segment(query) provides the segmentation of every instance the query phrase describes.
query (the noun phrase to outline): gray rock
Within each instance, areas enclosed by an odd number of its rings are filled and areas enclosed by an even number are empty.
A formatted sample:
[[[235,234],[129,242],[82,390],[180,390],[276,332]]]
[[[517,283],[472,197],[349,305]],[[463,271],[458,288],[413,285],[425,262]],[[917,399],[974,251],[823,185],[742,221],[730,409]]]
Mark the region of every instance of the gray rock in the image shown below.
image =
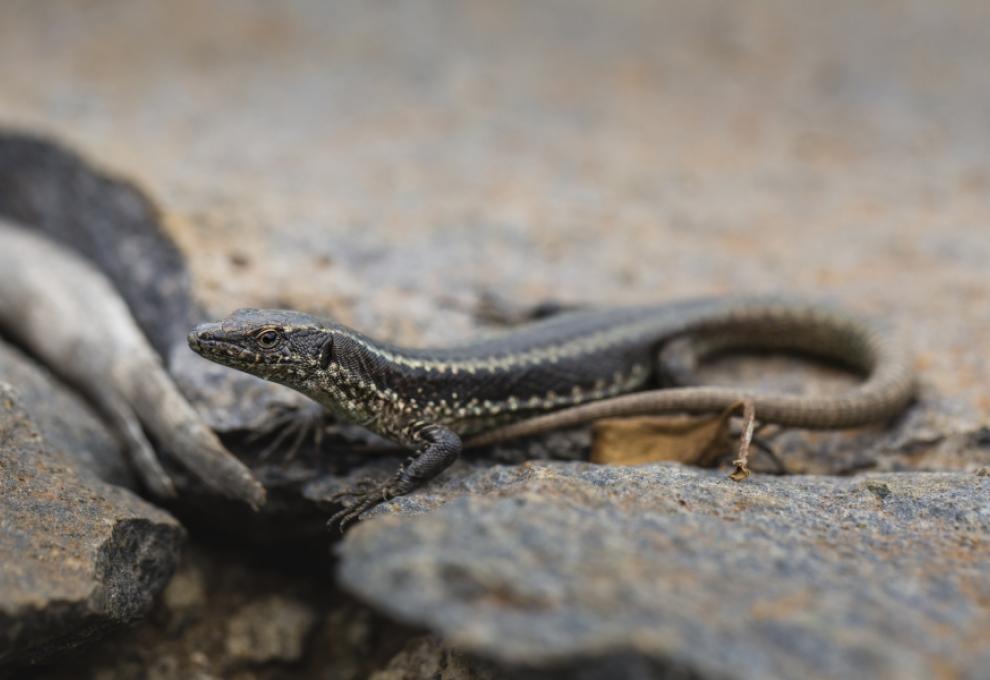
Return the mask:
[[[529,302],[552,297],[604,304],[647,302],[695,294],[781,289],[834,296],[867,313],[882,315],[909,338],[926,381],[977,411],[977,424],[990,418],[986,263],[990,257],[986,123],[989,100],[985,4],[978,1],[733,3],[476,3],[452,9],[449,3],[229,3],[190,22],[188,4],[109,1],[91,4],[6,3],[0,9],[1,57],[0,113],[4,119],[60,133],[98,161],[150,188],[168,213],[161,226],[183,247],[197,299],[216,316],[240,306],[284,306],[324,313],[396,342],[435,343],[473,335],[470,292],[481,289]],[[928,399],[890,432],[784,434],[773,442],[792,472],[815,473],[907,468],[964,470],[989,463],[987,436],[938,416],[951,411]],[[194,511],[266,543],[299,531],[302,506],[364,473],[387,474],[397,459],[336,467],[337,451],[329,447],[320,464],[264,462],[257,467],[269,489],[269,531],[258,531],[256,516],[225,517],[212,505]],[[656,559],[646,530],[641,581],[660,580],[678,566],[684,599],[731,589],[706,571],[733,557],[685,546]],[[251,393],[191,365],[189,374],[218,429],[258,423]],[[849,542],[849,582],[825,584],[840,598],[820,609],[841,622],[843,603],[865,623],[846,628],[852,642],[874,615],[852,581],[875,562],[856,540]],[[645,677],[671,670],[671,655],[592,652],[579,671]],[[467,459],[438,483],[402,503],[424,510],[498,472]],[[953,619],[924,644],[987,646],[979,626],[962,636]],[[972,548],[961,544],[960,557],[930,584],[972,577]],[[763,641],[776,612],[759,606],[741,617]],[[686,609],[687,631],[706,631],[710,615],[731,607],[717,603],[707,610]],[[768,642],[770,660],[811,624],[800,621]],[[918,611],[888,622],[892,632],[941,612],[919,599]],[[762,527],[746,523],[752,562],[773,564],[773,555],[757,554]],[[986,676],[985,668],[964,653],[947,657],[950,671],[969,661],[973,676]],[[185,643],[193,650],[223,625],[212,619]],[[165,635],[160,654],[145,652],[135,674],[150,671],[172,642]],[[325,638],[353,651],[362,647],[336,628]],[[616,479],[615,497],[638,497],[639,486]],[[479,533],[464,550],[485,554],[492,537]],[[534,466],[499,474],[515,485]],[[882,576],[904,564],[890,559],[875,567]],[[685,511],[670,507],[658,520],[671,524]],[[835,573],[840,546],[823,545]],[[529,452],[521,445],[502,452],[508,462]],[[905,585],[904,578],[885,583],[876,598]],[[732,527],[708,517],[717,538]],[[741,664],[762,653],[756,645],[743,651]],[[176,676],[189,678],[200,667],[190,662]],[[774,593],[780,578],[751,589]],[[443,508],[439,516],[406,521],[453,521]],[[801,619],[803,603],[795,596],[791,617]],[[2,186],[0,202],[22,200]],[[803,639],[788,653],[808,656]],[[803,479],[772,484],[788,490]]]
[[[262,664],[272,662],[297,662],[303,656],[306,639],[317,622],[317,614],[311,606],[299,600],[274,595],[264,599],[254,601],[232,613],[227,623],[225,646],[228,657],[236,663]]]
[[[180,251],[161,228],[158,209],[142,191],[131,182],[96,169],[73,151],[49,139],[11,131],[0,131],[0,214],[41,232],[87,258],[108,276],[127,303],[133,315],[153,346],[162,354],[185,334],[196,318],[197,312],[190,293],[190,278]]]
[[[274,408],[297,405],[301,398],[285,388],[204,361],[189,350],[184,339],[191,327],[205,318],[191,293],[190,275],[182,254],[162,225],[161,215],[152,198],[131,182],[109,174],[93,165],[69,148],[53,140],[29,134],[0,130],[0,215],[15,219],[19,224],[42,233],[92,262],[112,281],[151,344],[166,358],[176,381],[211,426],[220,431],[258,428]]]
[[[239,535],[267,542],[289,524],[301,530],[290,532],[294,540],[319,539],[322,490],[342,488],[345,480],[377,472],[380,465],[337,455],[354,437],[327,438],[333,443],[318,453],[310,447],[301,464],[282,465],[278,460],[257,460],[257,454],[271,438],[257,440],[253,436],[266,431],[281,412],[304,407],[309,401],[285,388],[203,360],[185,347],[184,332],[202,313],[192,297],[186,263],[164,227],[151,199],[137,187],[96,168],[70,150],[46,139],[13,133],[0,133],[0,214],[13,215],[90,258],[111,277],[158,350],[168,355],[169,368],[178,386],[213,429],[227,434],[227,443],[237,455],[249,461],[276,500],[257,515],[230,508],[191,478],[173,470],[186,492],[176,509],[190,516],[234,526]],[[990,463],[990,447],[976,448],[969,445],[979,428],[979,413],[945,415],[965,402],[942,400],[931,395],[894,431],[880,432],[808,434],[789,432],[780,437],[780,447],[788,451],[788,471],[800,473],[847,473],[864,469],[900,469],[908,466],[935,469],[969,469]],[[446,327],[451,305],[474,313],[458,317],[459,327],[484,332],[493,289],[475,287],[475,304],[461,290],[456,304],[440,293],[427,307],[396,306],[392,311],[422,317],[424,327]],[[734,362],[706,372],[709,382],[747,382],[788,389],[805,389],[809,371],[780,371],[794,367],[785,361],[767,362]],[[552,437],[496,450],[495,457],[506,462],[535,458],[572,458],[584,455],[587,446],[568,446],[566,439]],[[369,271],[383,281],[407,276],[399,265],[400,253],[383,252],[384,264],[373,258]],[[532,310],[511,298],[500,305],[517,307],[495,316],[501,322],[527,318]],[[427,241],[432,257],[443,257],[446,241]],[[824,371],[815,372],[826,387],[837,378]]]
[[[145,503],[125,489],[102,482],[75,458],[45,441],[8,384],[0,382],[0,554],[3,558],[0,574],[0,665],[31,663],[99,637],[107,631],[144,615],[175,569],[184,531],[170,515]]]
[[[421,636],[410,640],[406,644],[389,662],[386,667],[370,676],[370,680],[415,680],[423,678],[430,678],[436,680],[500,680],[508,677],[491,664],[476,660],[446,646],[434,636]]]
[[[86,470],[106,482],[134,489],[135,480],[119,443],[93,408],[43,366],[38,364],[19,350],[0,339],[0,381],[16,386],[18,400],[38,428],[48,446],[76,459],[78,467]]]
[[[341,581],[347,589],[405,623],[426,627],[456,646],[507,664],[569,671],[581,668],[587,677],[651,677],[676,670],[711,677],[758,678],[928,677],[936,673],[985,678],[990,617],[990,543],[990,479],[972,474],[874,474],[860,478],[755,476],[745,483],[730,482],[723,474],[661,464],[633,468],[540,463],[471,473],[449,481],[444,492],[435,488],[391,502],[376,519],[358,526],[339,547]]]

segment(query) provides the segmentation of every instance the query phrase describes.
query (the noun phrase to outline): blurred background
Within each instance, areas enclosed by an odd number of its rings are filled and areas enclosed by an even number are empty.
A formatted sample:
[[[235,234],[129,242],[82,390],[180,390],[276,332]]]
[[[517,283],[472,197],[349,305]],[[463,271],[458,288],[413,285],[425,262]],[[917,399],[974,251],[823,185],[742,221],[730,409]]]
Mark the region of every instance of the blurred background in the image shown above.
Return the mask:
[[[989,8],[982,2],[634,2],[287,2],[5,1],[0,11],[0,121],[6,126],[51,133],[106,169],[135,180],[156,200],[192,266],[197,293],[214,316],[246,304],[289,306],[330,313],[383,335],[414,341],[440,340],[470,330],[457,305],[438,305],[438,297],[469,297],[480,288],[523,300],[646,301],[699,293],[777,289],[828,294],[907,320],[923,315],[987,315],[987,285],[978,275],[990,256],[985,220],[990,189],[987,124],[990,119]],[[960,331],[940,343],[963,343]]]

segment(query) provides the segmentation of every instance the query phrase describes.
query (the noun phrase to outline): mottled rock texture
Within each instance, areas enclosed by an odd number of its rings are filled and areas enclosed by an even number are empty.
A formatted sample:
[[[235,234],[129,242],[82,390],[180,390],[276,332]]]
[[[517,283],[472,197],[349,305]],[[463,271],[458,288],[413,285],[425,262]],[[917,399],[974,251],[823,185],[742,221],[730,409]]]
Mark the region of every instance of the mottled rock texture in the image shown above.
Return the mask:
[[[456,645],[501,661],[556,670],[600,669],[589,677],[610,677],[615,668],[642,664],[684,669],[709,677],[764,678],[924,678],[936,676],[981,677],[990,665],[990,582],[986,572],[990,559],[990,479],[972,474],[877,474],[851,479],[817,477],[757,478],[737,484],[719,474],[666,465],[627,467],[531,464],[471,475],[441,490],[394,502],[409,516],[388,515],[357,527],[339,549],[343,585],[405,623],[429,627]]]
[[[28,133],[0,130],[0,214],[23,228],[42,233],[51,240],[90,261],[110,279],[152,346],[160,353],[181,388],[215,430],[248,429],[265,419],[273,403],[298,403],[299,398],[285,388],[204,361],[187,349],[186,336],[192,325],[204,320],[203,312],[193,299],[187,263],[162,224],[161,215],[152,198],[132,183],[113,174],[56,140]]]
[[[867,312],[881,312],[909,338],[930,381],[988,415],[987,368],[970,349],[990,345],[986,276],[990,163],[985,152],[985,122],[990,114],[986,5],[980,1],[918,2],[658,2],[631,0],[608,7],[594,1],[468,3],[454,10],[443,2],[273,5],[193,0],[39,4],[22,0],[4,4],[0,26],[0,122],[57,136],[154,195],[169,229],[191,261],[193,290],[214,317],[246,304],[288,306],[332,314],[394,340],[439,342],[475,332],[463,299],[481,287],[515,298],[610,303],[754,289],[831,295]]]
[[[773,442],[792,473],[852,474],[867,470],[953,470],[958,476],[889,478],[890,495],[861,490],[867,480],[768,479],[722,488],[722,477],[665,468],[581,475],[624,475],[610,493],[639,499],[650,476],[712,496],[679,511],[659,499],[655,525],[634,536],[618,532],[597,537],[637,564],[658,560],[626,583],[605,575],[595,584],[655,596],[667,587],[684,612],[665,605],[684,637],[659,638],[673,628],[655,625],[620,650],[586,658],[581,670],[636,678],[677,672],[734,676],[806,667],[828,651],[807,643],[862,645],[855,659],[823,661],[822,673],[848,670],[840,662],[909,675],[944,650],[946,668],[982,677],[990,663],[977,664],[987,593],[967,578],[988,573],[984,538],[963,541],[970,514],[953,527],[929,508],[932,497],[952,508],[945,485],[959,484],[959,508],[973,501],[970,472],[988,466],[990,261],[990,160],[985,125],[990,116],[990,18],[984,1],[794,2],[570,2],[265,3],[128,0],[41,3],[15,0],[0,6],[0,124],[54,136],[155,198],[165,227],[189,262],[192,294],[212,318],[242,306],[283,306],[330,315],[381,338],[406,343],[446,342],[493,330],[477,322],[476,299],[490,292],[525,305],[547,299],[603,304],[646,302],[689,295],[778,290],[837,299],[863,313],[881,315],[912,346],[924,384],[922,403],[890,428],[838,434],[784,433]],[[479,556],[508,545],[460,602],[428,578],[422,594],[446,603],[436,612],[389,608],[441,631],[475,610],[485,635],[494,625],[507,580],[529,556],[514,532],[466,536],[499,520],[544,538],[544,516],[576,529],[585,550],[595,530],[637,521],[569,476],[570,467],[534,467],[576,494],[571,505],[531,499],[525,470],[505,470],[468,460],[449,472],[442,482],[385,510],[439,509],[434,517],[376,517],[344,547],[350,571],[371,545],[388,557],[366,574],[387,583],[397,555],[418,554],[395,524],[439,548],[442,529]],[[242,517],[222,520],[263,541],[317,533],[319,499],[362,473],[386,474],[399,456],[358,467],[331,452],[325,459],[258,462],[277,509],[264,532]],[[836,525],[835,542],[808,543],[828,532],[798,521],[795,538],[787,531],[792,510],[808,521],[819,492],[840,520],[843,487],[852,510],[890,528],[885,545],[869,530]],[[223,403],[213,424],[236,430],[240,402],[222,375],[192,385]],[[566,559],[531,592],[555,602],[588,576]],[[411,646],[389,671],[405,677],[454,657],[425,643]],[[709,375],[775,384],[781,364],[756,362]],[[173,674],[226,670],[222,643],[215,641],[205,662],[190,650]],[[347,658],[376,633],[356,634],[342,614],[341,633],[317,637]],[[646,599],[597,631],[604,640],[629,640]],[[745,509],[733,505],[714,518],[716,492],[750,500],[773,533],[745,520]],[[766,666],[726,666],[727,648],[752,661],[761,650],[736,648],[743,637],[768,649]],[[728,547],[691,551],[695,525],[708,526]],[[152,621],[129,649],[151,648],[167,628]],[[546,614],[545,636],[563,634],[559,619],[539,608],[518,615],[528,622]],[[774,584],[804,584],[820,576],[825,590],[791,596]],[[775,559],[785,548],[808,558],[801,575]],[[918,542],[929,523],[960,541]],[[497,454],[514,464],[534,450],[508,447]],[[937,563],[947,571],[928,580],[910,570]],[[466,487],[483,495],[439,507]],[[629,575],[606,557],[587,566]],[[891,639],[903,662],[872,642]],[[741,611],[738,626],[710,614]],[[940,633],[912,646],[937,619]],[[350,678],[374,670],[355,661]],[[138,671],[154,663],[138,651]],[[436,564],[424,554],[421,577]],[[99,667],[118,669],[113,653]],[[694,649],[716,650],[700,662]],[[558,546],[560,528],[545,539]]]
[[[108,483],[134,489],[136,481],[121,447],[98,413],[75,392],[65,385],[47,369],[36,362],[19,350],[0,339],[0,382],[16,386],[17,400],[44,438],[46,445],[76,459],[76,467],[89,473]]]
[[[6,383],[0,383],[0,594],[0,666],[34,662],[89,641],[122,624],[134,621],[146,612],[175,569],[184,532],[174,519],[123,489],[105,483],[79,464],[79,459],[48,444],[18,402],[16,392]]]
[[[186,680],[190,678],[255,678],[259,680],[315,679],[365,680],[378,670],[392,668],[394,677],[418,678],[415,671],[433,661],[433,668],[453,655],[437,638],[429,638],[391,622],[337,590],[328,575],[326,550],[317,553],[285,552],[260,553],[220,547],[202,541],[190,544],[175,575],[144,622],[112,635],[108,640],[46,669],[40,676],[46,680],[75,680],[81,673],[94,678],[153,678],[157,680]],[[398,669],[410,669],[406,676],[395,676]],[[412,647],[417,655],[407,661]]]

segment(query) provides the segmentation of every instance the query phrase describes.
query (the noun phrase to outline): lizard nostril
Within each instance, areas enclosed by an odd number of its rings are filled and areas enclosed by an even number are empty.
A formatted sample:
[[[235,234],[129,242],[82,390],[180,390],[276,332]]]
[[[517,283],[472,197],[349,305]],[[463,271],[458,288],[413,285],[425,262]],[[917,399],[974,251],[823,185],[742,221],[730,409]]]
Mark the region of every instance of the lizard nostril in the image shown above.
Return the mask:
[[[217,324],[202,324],[197,326],[189,333],[188,338],[190,345],[197,345],[203,342],[213,341],[218,339],[217,328]]]

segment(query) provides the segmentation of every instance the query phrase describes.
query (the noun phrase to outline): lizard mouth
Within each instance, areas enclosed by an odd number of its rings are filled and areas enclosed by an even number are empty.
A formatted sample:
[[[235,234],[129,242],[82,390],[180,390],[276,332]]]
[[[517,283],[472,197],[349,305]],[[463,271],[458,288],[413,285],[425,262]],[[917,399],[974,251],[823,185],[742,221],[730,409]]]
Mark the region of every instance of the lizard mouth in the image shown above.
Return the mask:
[[[187,336],[188,345],[196,353],[206,358],[220,363],[229,364],[234,362],[240,363],[257,364],[261,357],[256,353],[239,346],[222,335],[219,324],[203,324],[193,329]]]
[[[196,327],[188,334],[187,341],[190,348],[197,353],[203,355],[210,354],[221,346],[221,342],[218,340],[214,331],[215,324],[203,324]]]

